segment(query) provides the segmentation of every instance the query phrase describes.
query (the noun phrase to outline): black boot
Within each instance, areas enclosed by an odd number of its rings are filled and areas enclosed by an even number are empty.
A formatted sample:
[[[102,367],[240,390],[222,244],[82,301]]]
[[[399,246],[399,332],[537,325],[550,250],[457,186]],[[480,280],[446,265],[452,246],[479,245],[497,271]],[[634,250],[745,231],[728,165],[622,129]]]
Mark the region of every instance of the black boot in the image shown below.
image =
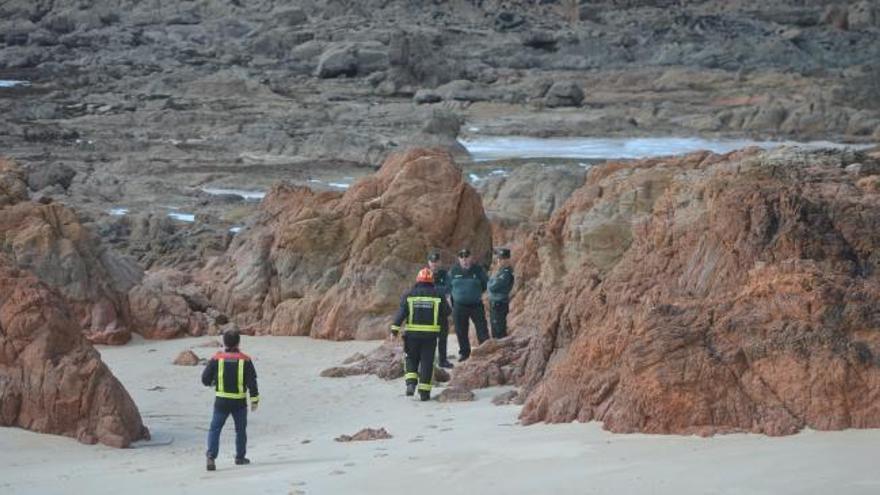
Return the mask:
[[[235,458],[235,464],[238,465],[245,465],[250,464],[251,461],[247,458],[245,457],[241,457],[243,458]]]
[[[406,396],[413,396],[415,392],[416,387],[416,383],[407,383],[406,386]]]
[[[420,390],[419,392],[420,400],[423,401],[429,401],[430,399],[430,392],[425,390]]]
[[[449,369],[454,368],[454,365],[450,362],[447,360],[443,360],[439,362],[439,367]]]
[[[216,467],[214,459],[210,457],[206,457],[206,467],[207,471],[215,471]]]

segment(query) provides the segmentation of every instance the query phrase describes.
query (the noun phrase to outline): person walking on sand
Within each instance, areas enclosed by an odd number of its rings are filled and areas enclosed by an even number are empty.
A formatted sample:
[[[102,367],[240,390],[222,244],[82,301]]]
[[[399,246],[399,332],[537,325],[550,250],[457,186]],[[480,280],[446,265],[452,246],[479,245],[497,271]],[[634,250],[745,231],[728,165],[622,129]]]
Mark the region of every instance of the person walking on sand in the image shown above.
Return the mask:
[[[443,293],[445,301],[451,308],[451,303],[449,297],[448,272],[440,266],[440,253],[436,251],[432,251],[428,256],[428,268],[432,271],[434,280],[434,286]],[[448,320],[447,325],[442,328],[438,339],[438,366],[445,368],[453,368],[453,364],[448,361]]]
[[[507,334],[507,317],[509,309],[510,293],[514,284],[514,275],[510,260],[511,254],[509,248],[497,248],[495,252],[498,269],[489,280],[488,289],[492,337],[496,339],[504,338]]]
[[[259,403],[259,396],[256,371],[251,358],[239,350],[240,336],[239,331],[229,330],[223,334],[224,352],[218,352],[212,357],[202,373],[202,383],[206,386],[212,386],[216,392],[212,419],[209,430],[207,442],[207,471],[216,471],[215,460],[218,456],[220,435],[228,416],[232,415],[236,434],[236,444],[235,465],[247,465],[251,461],[246,457],[247,397],[249,392],[251,403],[251,411],[256,411]]]
[[[488,277],[484,268],[474,262],[469,249],[465,248],[458,252],[458,264],[451,269],[449,273],[452,303],[453,301],[452,316],[459,345],[459,361],[464,361],[469,358],[471,349],[469,338],[469,320],[473,320],[479,343],[486,341],[489,337],[487,324],[481,295],[487,290]]]
[[[395,337],[402,332],[404,345],[406,396],[413,396],[417,388],[421,401],[430,400],[434,367],[434,353],[437,346],[437,338],[447,325],[448,316],[450,311],[443,293],[434,286],[433,274],[429,268],[423,268],[418,272],[415,286],[402,297],[399,310],[396,315],[391,326],[391,333]]]

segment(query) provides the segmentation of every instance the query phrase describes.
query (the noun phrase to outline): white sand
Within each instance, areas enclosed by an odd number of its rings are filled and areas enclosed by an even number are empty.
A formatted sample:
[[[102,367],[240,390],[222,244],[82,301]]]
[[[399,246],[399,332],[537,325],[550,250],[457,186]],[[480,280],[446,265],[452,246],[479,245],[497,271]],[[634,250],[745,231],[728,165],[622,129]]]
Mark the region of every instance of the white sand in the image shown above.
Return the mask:
[[[357,351],[368,351],[378,344],[359,342],[336,343],[299,338],[245,338],[243,349],[255,358],[263,400],[260,411],[249,415],[249,466],[232,465],[234,431],[230,419],[224,431],[217,473],[204,471],[204,442],[213,398],[210,390],[198,383],[202,367],[178,367],[170,364],[176,354],[209,338],[156,342],[137,341],[121,348],[101,347],[103,357],[133,396],[157,443],[173,438],[173,443],[122,450],[84,445],[70,439],[0,427],[0,494],[194,493],[286,494],[379,493],[464,495],[474,493],[585,494],[589,493],[688,494],[880,494],[880,431],[806,432],[793,437],[771,438],[755,435],[733,435],[710,438],[608,434],[596,424],[537,425],[524,427],[517,424],[518,406],[494,406],[489,401],[500,389],[479,391],[476,403],[421,403],[404,397],[402,380],[387,382],[374,377],[320,378],[317,373]],[[341,434],[352,434],[364,427],[385,427],[395,438],[383,441],[339,443],[332,439]],[[194,348],[201,357],[214,352],[210,349]]]

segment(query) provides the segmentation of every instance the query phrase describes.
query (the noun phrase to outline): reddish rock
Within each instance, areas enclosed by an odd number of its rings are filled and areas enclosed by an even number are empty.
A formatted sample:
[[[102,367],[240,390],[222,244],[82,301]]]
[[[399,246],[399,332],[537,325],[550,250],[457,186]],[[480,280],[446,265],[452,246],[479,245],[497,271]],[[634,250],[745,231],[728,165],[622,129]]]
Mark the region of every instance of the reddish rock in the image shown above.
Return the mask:
[[[515,352],[499,342],[457,369],[454,382],[476,387],[494,382],[502,363],[515,362],[513,378],[528,398],[521,417],[524,423],[598,420],[613,432],[704,433],[739,431],[789,435],[805,427],[824,429],[880,427],[880,277],[876,270],[880,257],[880,195],[845,167],[857,161],[872,168],[872,157],[845,152],[782,150],[771,152],[752,150],[720,156],[700,152],[682,158],[610,164],[591,169],[586,182],[548,221],[525,238],[516,269],[525,291],[511,327],[526,344]]]
[[[28,199],[28,192],[25,173],[13,162],[0,157],[0,207],[11,205]]]
[[[101,443],[115,447],[126,447],[134,441],[150,437],[130,396],[101,360],[97,351],[84,339],[76,322],[69,318],[70,312],[63,299],[27,271],[15,267],[7,255],[0,255],[0,344],[0,425],[20,427],[38,432],[69,436],[85,443]]]
[[[28,201],[22,172],[11,162],[0,160],[0,250],[9,253],[17,266],[30,271],[45,283],[61,292],[75,320],[94,343],[119,344],[127,342],[130,337],[128,306],[125,294],[140,280],[142,273],[135,263],[114,253],[102,245],[98,237],[82,225],[73,211],[57,203],[44,204]]]
[[[495,396],[492,400],[492,404],[500,406],[503,405],[515,404],[519,397],[519,394],[517,390],[510,390],[512,391],[505,392]]]
[[[442,402],[466,402],[475,400],[475,395],[470,389],[459,387],[451,386],[444,389],[437,397],[437,401]]]
[[[353,435],[341,435],[333,440],[340,442],[367,441],[380,440],[394,438],[383,428],[374,429],[372,428],[366,428]]]
[[[402,378],[404,374],[403,360],[404,356],[402,345],[397,342],[388,341],[368,354],[357,353],[343,361],[343,365],[326,369],[321,372],[320,376],[337,378],[342,377],[371,374],[387,380]]]
[[[191,350],[187,350],[181,352],[175,359],[173,362],[174,365],[185,366],[197,366],[200,362],[200,358]]]
[[[467,244],[477,255],[488,259],[491,247],[491,231],[476,191],[462,179],[461,171],[445,151],[419,149],[390,157],[374,176],[361,180],[344,193],[316,193],[305,187],[275,186],[261,206],[262,214],[254,226],[236,237],[227,255],[211,262],[204,272],[211,301],[244,329],[272,335],[305,335],[328,339],[381,338],[386,335],[391,318],[405,289],[412,285],[414,276],[431,248],[450,253]]]
[[[210,319],[205,312],[208,302],[188,275],[175,270],[166,269],[147,273],[142,282],[130,290],[128,296],[134,328],[144,337],[154,339],[167,339],[184,336],[200,336],[209,333],[218,334],[218,328],[212,327]]]

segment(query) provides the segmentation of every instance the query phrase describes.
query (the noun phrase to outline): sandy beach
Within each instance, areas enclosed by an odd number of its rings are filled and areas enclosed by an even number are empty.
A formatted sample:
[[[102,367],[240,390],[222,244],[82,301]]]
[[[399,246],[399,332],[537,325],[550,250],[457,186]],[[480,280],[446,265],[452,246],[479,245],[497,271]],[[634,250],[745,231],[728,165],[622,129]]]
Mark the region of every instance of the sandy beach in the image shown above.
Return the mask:
[[[378,342],[328,342],[304,338],[244,337],[243,350],[253,355],[259,375],[262,400],[261,409],[249,415],[249,467],[232,464],[234,432],[230,421],[224,431],[217,473],[205,472],[203,451],[212,402],[212,392],[198,383],[202,367],[176,367],[170,363],[180,351],[191,348],[206,358],[214,349],[199,346],[212,338],[159,341],[137,340],[123,347],[100,347],[104,359],[133,396],[154,440],[125,450],[79,444],[75,440],[10,428],[0,428],[0,494],[139,493],[210,493],[227,492],[280,494],[379,493],[388,494],[509,493],[778,494],[874,494],[880,492],[880,478],[875,461],[880,451],[880,430],[828,432],[806,431],[793,437],[771,438],[755,435],[726,435],[711,438],[609,434],[598,424],[518,425],[519,406],[493,406],[490,399],[503,389],[478,390],[475,403],[421,403],[404,397],[402,380],[387,382],[371,376],[336,379],[319,377],[319,372],[354,353],[372,350]],[[340,434],[352,434],[366,427],[384,427],[394,436],[390,440],[344,443],[333,441]]]

